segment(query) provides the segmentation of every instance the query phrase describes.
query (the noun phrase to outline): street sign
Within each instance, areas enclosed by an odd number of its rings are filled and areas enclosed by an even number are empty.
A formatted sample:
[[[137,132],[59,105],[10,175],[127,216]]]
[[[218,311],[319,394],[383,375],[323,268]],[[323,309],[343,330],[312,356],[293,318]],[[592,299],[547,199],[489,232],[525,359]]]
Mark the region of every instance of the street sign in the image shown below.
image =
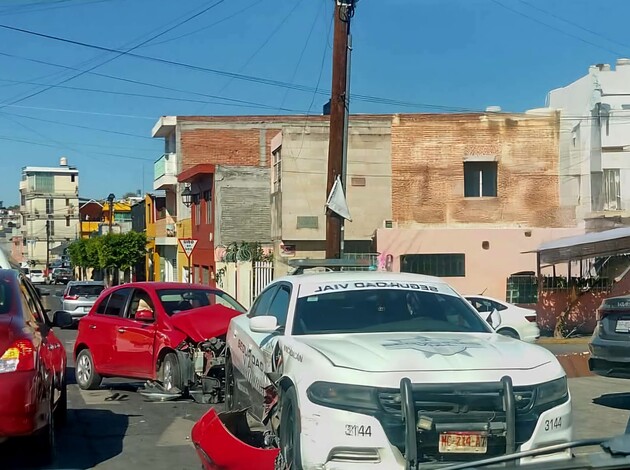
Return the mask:
[[[186,239],[179,239],[179,242],[183,250],[189,259],[196,245],[198,240],[196,239],[188,238],[184,238]]]

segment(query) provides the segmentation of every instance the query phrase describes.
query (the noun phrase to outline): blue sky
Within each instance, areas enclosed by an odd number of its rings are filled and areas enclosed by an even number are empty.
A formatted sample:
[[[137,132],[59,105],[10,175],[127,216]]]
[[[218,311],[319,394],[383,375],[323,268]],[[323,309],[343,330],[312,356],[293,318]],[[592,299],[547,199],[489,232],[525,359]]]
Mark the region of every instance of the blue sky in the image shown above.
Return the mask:
[[[80,196],[99,198],[131,191],[152,189],[153,162],[162,154],[163,141],[150,139],[150,130],[160,115],[288,113],[281,108],[318,114],[327,97],[311,90],[329,90],[332,35],[330,24],[333,0],[185,0],[0,0],[0,139],[4,147],[0,177],[0,198],[6,205],[17,203],[21,167],[28,165],[57,165],[61,155],[80,168]],[[618,57],[630,56],[630,32],[626,25],[630,12],[630,1],[618,0],[360,0],[353,22],[352,92],[367,98],[352,100],[352,113],[420,112],[463,109],[478,110],[497,104],[508,112],[543,106],[548,90],[565,85],[585,74],[591,63],[614,63]],[[214,4],[208,11],[137,49],[132,53],[228,72],[305,86],[306,92],[270,86],[211,73],[69,44],[2,28],[8,26],[119,50],[134,46]],[[105,64],[66,82],[60,82],[108,60]],[[20,100],[47,87],[43,85],[59,85],[26,99]],[[203,95],[212,95],[255,104],[221,100]],[[168,88],[129,83],[129,79]],[[46,62],[76,69],[61,68],[41,63]]]

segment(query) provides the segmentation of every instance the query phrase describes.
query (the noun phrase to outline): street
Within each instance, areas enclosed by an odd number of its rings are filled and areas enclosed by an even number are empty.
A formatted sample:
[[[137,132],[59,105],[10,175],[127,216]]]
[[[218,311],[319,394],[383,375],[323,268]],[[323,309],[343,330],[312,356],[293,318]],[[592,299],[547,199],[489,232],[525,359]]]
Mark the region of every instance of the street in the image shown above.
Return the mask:
[[[122,380],[105,380],[100,391],[80,391],[74,380],[74,365],[71,356],[77,330],[55,330],[66,346],[68,357],[68,384],[69,410],[68,423],[58,434],[58,461],[51,469],[89,469],[118,470],[142,467],[157,469],[200,469],[200,464],[190,440],[190,429],[207,409],[209,405],[199,405],[189,401],[167,402],[149,402],[135,392],[141,383]],[[630,382],[622,380],[596,377],[569,379],[574,408],[574,426],[576,438],[596,437],[625,433],[630,414]],[[15,469],[26,468],[23,463],[24,455],[28,455],[29,449],[26,443],[9,441],[0,446],[0,454],[3,460],[1,467]],[[42,286],[42,290],[52,292],[44,299],[53,312],[60,307],[59,295],[63,287]],[[577,452],[588,452],[587,448]]]

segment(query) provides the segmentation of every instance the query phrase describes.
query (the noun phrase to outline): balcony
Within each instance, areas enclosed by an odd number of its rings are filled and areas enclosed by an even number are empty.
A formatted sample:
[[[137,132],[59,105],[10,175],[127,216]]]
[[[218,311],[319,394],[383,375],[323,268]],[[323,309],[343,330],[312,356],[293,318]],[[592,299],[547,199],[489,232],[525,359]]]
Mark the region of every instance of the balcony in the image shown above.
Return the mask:
[[[156,217],[155,228],[155,241],[156,245],[171,245],[176,246],[178,243],[176,225],[176,217],[172,216],[165,211],[160,211]]]
[[[164,155],[154,163],[154,190],[160,190],[167,189],[167,187],[177,185],[177,153],[169,153]]]

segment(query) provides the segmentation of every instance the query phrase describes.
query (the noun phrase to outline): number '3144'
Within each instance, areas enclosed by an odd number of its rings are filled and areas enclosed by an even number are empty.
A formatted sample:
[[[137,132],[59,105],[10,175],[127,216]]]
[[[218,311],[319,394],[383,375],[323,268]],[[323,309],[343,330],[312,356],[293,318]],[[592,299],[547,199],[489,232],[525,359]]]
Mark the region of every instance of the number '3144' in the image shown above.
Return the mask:
[[[547,431],[553,431],[561,428],[562,426],[562,418],[560,417],[556,417],[558,418],[553,418],[545,420],[544,423],[544,430]]]

